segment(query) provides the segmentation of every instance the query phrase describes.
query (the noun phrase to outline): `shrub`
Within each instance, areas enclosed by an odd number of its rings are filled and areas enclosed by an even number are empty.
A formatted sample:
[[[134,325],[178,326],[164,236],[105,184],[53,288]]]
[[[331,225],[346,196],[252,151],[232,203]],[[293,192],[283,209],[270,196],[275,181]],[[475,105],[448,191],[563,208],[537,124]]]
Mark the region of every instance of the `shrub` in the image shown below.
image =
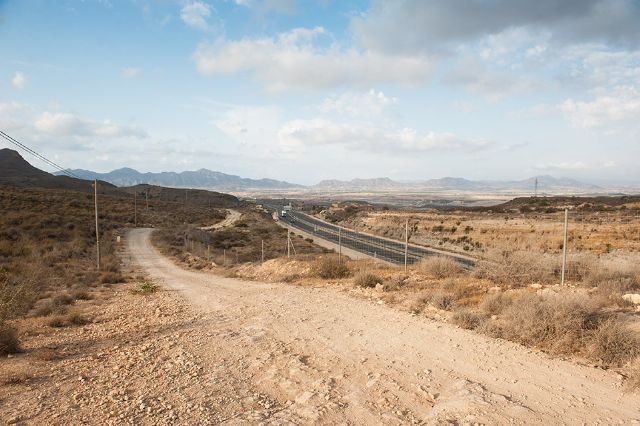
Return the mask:
[[[432,276],[435,278],[443,278],[459,274],[462,270],[460,264],[454,260],[450,258],[442,256],[431,256],[422,260],[418,265],[419,270]]]
[[[602,314],[589,298],[585,296],[562,296],[544,297],[533,294],[525,294],[514,301],[503,313],[503,331],[504,337],[526,345],[540,347],[554,353],[573,353],[578,352],[582,349],[589,334],[596,330],[602,318]]]
[[[104,284],[112,284],[119,283],[124,281],[124,277],[119,273],[115,272],[111,272],[107,271],[102,273],[100,278],[100,282]]]
[[[439,309],[444,310],[452,310],[455,305],[455,297],[449,293],[438,292],[431,295],[430,301],[431,305]]]
[[[8,354],[15,353],[19,351],[19,341],[16,333],[14,329],[6,325],[0,325],[0,356]]]
[[[503,312],[507,307],[511,305],[512,299],[503,293],[500,292],[496,293],[491,293],[485,296],[485,297],[480,304],[480,309],[486,313],[490,315],[497,315]]]
[[[478,313],[472,311],[467,309],[456,311],[452,319],[454,323],[465,329],[476,329],[485,321],[485,317]]]
[[[600,324],[596,330],[590,335],[587,350],[591,358],[599,360],[609,366],[621,366],[627,362],[640,354],[640,338],[637,333],[632,330],[625,324],[616,318],[610,318]]]
[[[143,281],[138,287],[137,289],[133,290],[134,293],[141,294],[150,294],[154,293],[158,291],[158,286],[151,282],[147,281]]]
[[[506,249],[498,253],[493,254],[491,261],[481,261],[477,263],[473,273],[477,278],[485,278],[500,284],[511,284],[518,283],[521,285],[527,285],[533,283],[541,283],[550,282],[555,279],[554,272],[553,263],[543,256],[529,251],[519,250],[510,250]]]
[[[638,357],[631,362],[627,372],[627,382],[626,384],[628,389],[632,391],[640,390],[640,357]]]
[[[350,274],[350,270],[346,263],[342,261],[335,257],[324,257],[319,259],[314,266],[314,271],[317,276],[324,279],[335,279],[348,277]]]
[[[382,281],[378,276],[373,273],[365,271],[361,271],[355,275],[354,280],[354,285],[361,287],[366,287],[370,288],[375,286]]]

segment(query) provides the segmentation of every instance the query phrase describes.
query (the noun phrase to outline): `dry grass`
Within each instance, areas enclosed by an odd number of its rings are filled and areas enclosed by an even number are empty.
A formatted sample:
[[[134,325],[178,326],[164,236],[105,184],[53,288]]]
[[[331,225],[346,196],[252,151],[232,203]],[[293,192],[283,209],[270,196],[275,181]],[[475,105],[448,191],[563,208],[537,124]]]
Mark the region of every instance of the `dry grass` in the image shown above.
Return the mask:
[[[606,366],[615,366],[619,367],[623,365],[640,354],[640,336],[629,328],[626,324],[615,318],[610,318],[601,323],[595,331],[588,337],[587,350],[589,356],[593,359],[598,360]]]
[[[502,250],[491,255],[490,260],[478,262],[473,274],[475,277],[488,279],[498,284],[507,284],[515,287],[528,285],[534,283],[549,283],[554,281],[554,266],[555,262],[537,253],[511,248]]]
[[[588,297],[575,295],[544,297],[532,294],[525,294],[515,300],[503,313],[503,322],[502,327],[505,338],[530,346],[538,347],[554,353],[568,354],[583,352],[587,336],[593,333],[597,328],[602,319],[600,311]]]
[[[422,260],[418,265],[418,269],[422,272],[439,279],[454,276],[460,274],[462,271],[460,264],[454,260],[450,258],[442,256],[431,256]]]
[[[0,376],[0,384],[5,386],[10,385],[17,385],[25,383],[34,377],[24,369],[19,369],[21,370],[7,371],[3,372]]]
[[[316,261],[313,267],[313,273],[320,278],[325,279],[339,279],[348,277],[351,273],[350,269],[345,261],[341,261],[338,257],[332,256],[325,256]]]
[[[0,356],[1,356],[18,352],[20,350],[18,337],[14,329],[10,327],[6,325],[0,325]]]
[[[453,294],[449,293],[441,292],[436,292],[431,295],[429,302],[435,308],[448,311],[453,309],[456,305],[456,300]]]
[[[362,271],[357,273],[354,277],[354,284],[359,287],[371,288],[376,286],[377,284],[382,282],[382,279],[377,275],[371,272],[366,271]]]
[[[640,357],[638,357],[631,362],[628,368],[627,373],[627,378],[626,385],[628,389],[632,391],[636,391],[640,390]]]
[[[484,298],[480,304],[480,309],[484,312],[490,315],[497,315],[501,314],[504,310],[512,304],[512,299],[508,296],[501,292],[494,293],[490,293]]]
[[[462,309],[455,312],[452,318],[453,322],[463,328],[468,329],[476,329],[482,325],[486,320],[484,316],[472,310],[468,309]]]
[[[46,323],[51,327],[58,328],[62,327],[83,325],[88,322],[79,312],[73,311],[63,315],[57,315],[50,318]]]

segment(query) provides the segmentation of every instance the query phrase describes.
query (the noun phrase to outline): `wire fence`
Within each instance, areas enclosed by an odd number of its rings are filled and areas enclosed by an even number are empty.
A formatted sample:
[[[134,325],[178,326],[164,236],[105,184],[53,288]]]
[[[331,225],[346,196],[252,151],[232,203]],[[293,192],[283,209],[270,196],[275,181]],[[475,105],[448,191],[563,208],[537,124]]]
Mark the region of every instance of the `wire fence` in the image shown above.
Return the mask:
[[[338,245],[338,251],[343,248],[353,250],[371,257],[399,265],[413,265],[430,256],[445,256],[450,257],[469,270],[475,263],[473,259],[465,256],[445,252],[409,243],[410,235],[408,226],[404,229],[405,241],[400,241],[361,232],[335,225],[297,211],[291,210],[281,213],[282,209],[277,206],[265,206],[272,211],[278,213],[279,219],[288,226],[295,228]]]

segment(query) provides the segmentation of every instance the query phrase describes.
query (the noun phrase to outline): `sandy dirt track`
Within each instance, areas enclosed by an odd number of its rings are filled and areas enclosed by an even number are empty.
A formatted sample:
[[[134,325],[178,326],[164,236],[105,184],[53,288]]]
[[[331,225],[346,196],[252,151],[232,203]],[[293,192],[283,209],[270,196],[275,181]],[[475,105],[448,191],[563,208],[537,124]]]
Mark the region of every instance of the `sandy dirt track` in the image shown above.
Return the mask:
[[[555,359],[512,343],[493,339],[446,324],[411,315],[382,305],[354,298],[335,288],[308,288],[282,284],[268,284],[224,278],[208,273],[183,270],[164,257],[150,243],[150,229],[135,229],[128,234],[127,243],[131,258],[160,285],[172,290],[191,304],[207,319],[201,346],[217,350],[215,359],[224,359],[228,381],[238,381],[233,388],[252,388],[269,396],[280,408],[259,421],[268,422],[364,424],[446,424],[450,422],[492,424],[632,424],[640,420],[640,394],[624,394],[619,377],[614,373]],[[221,368],[205,364],[204,368]]]

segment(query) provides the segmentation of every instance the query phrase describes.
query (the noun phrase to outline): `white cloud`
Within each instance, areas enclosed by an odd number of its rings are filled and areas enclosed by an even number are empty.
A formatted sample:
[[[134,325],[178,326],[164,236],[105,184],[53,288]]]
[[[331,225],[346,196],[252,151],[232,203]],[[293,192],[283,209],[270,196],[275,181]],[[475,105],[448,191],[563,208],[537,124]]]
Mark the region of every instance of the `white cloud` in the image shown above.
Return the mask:
[[[607,127],[614,128],[618,126],[627,126],[631,125],[637,128],[637,121],[640,116],[640,91],[637,87],[624,86],[615,88],[612,92],[606,93],[602,93],[594,99],[590,101],[579,101],[572,99],[568,99],[558,106],[574,126],[584,128]]]
[[[124,68],[122,71],[122,76],[126,78],[134,78],[138,76],[141,72],[141,68],[131,67],[127,67],[129,68]]]
[[[341,145],[351,149],[365,151],[372,153],[391,153],[400,155],[423,152],[444,151],[475,151],[491,147],[492,143],[488,141],[464,139],[452,133],[446,133],[430,132],[422,134],[411,128],[389,128],[349,123],[338,123],[324,119],[319,118],[307,120],[293,120],[284,124],[278,134],[278,140],[281,147],[286,151],[299,151],[307,147],[329,145]]]
[[[147,137],[147,133],[142,129],[134,126],[118,125],[109,120],[100,122],[84,119],[74,114],[65,112],[53,112],[45,111],[36,118],[34,124],[35,129],[43,134],[60,137],[88,138],[92,137],[105,138],[134,138],[141,139]]]
[[[333,43],[321,43],[328,36],[323,28],[317,27],[312,29],[300,28],[283,33],[275,37],[235,40],[221,39],[214,43],[200,43],[193,56],[198,69],[202,74],[216,75],[249,72],[257,79],[265,83],[270,90],[275,91],[295,88],[318,89],[347,85],[360,86],[389,82],[412,85],[422,83],[428,80],[431,74],[431,63],[427,57],[419,55],[398,56],[343,48]]]
[[[601,163],[593,164],[595,163],[589,163],[582,161],[576,161],[572,162],[563,162],[547,164],[539,164],[533,167],[536,169],[544,171],[582,171],[616,167],[616,163],[613,161],[608,161]]]
[[[366,118],[383,116],[393,105],[397,103],[397,98],[387,96],[382,92],[371,89],[366,92],[357,92],[349,91],[337,96],[325,98],[319,107],[320,112],[327,113],[334,112],[343,115],[348,115],[354,117],[361,117]]]
[[[296,0],[234,0],[237,5],[242,6],[255,8],[261,11],[268,12],[273,11],[286,14],[290,14],[294,12],[296,8]]]
[[[227,110],[220,118],[214,120],[214,124],[222,131],[230,137],[240,142],[247,142],[254,143],[265,142],[265,138],[275,135],[281,121],[279,109],[267,106],[263,107],[257,106],[237,106]]]
[[[17,102],[12,101],[8,102],[0,102],[0,129],[10,131],[24,127],[26,122],[25,116],[29,113],[28,108]]]
[[[212,6],[202,1],[194,0],[193,0],[183,2],[183,6],[180,13],[180,17],[187,25],[197,29],[205,31],[210,28],[208,21],[212,14]]]
[[[16,72],[12,80],[12,84],[15,88],[20,89],[24,88],[26,85],[28,81],[27,77],[24,73],[20,72]]]

